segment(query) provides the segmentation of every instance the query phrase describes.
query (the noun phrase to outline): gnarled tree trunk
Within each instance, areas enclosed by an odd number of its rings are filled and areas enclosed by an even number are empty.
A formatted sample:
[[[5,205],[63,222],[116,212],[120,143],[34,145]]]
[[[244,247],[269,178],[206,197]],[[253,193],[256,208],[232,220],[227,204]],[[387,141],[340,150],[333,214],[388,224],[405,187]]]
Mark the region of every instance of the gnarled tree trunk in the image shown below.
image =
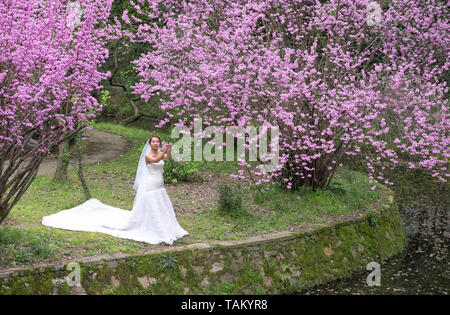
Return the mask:
[[[58,154],[57,165],[53,180],[58,182],[65,181],[68,179],[69,154],[70,145],[69,147],[69,141],[64,141],[58,146],[59,150]]]

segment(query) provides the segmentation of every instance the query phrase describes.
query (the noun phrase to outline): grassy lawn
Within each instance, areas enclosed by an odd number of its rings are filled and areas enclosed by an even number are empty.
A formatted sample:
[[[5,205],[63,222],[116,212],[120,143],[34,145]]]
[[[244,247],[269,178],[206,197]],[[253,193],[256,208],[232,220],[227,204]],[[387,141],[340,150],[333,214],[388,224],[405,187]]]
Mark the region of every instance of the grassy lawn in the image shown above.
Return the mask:
[[[235,181],[228,176],[237,168],[236,162],[199,162],[199,180],[174,184],[166,183],[166,188],[173,204],[180,225],[190,234],[174,243],[174,246],[201,242],[213,242],[219,240],[229,240],[275,232],[308,230],[353,217],[360,216],[375,203],[383,192],[382,186],[372,192],[367,178],[362,174],[343,168],[338,171],[329,190],[287,192],[274,185],[264,192],[267,200],[253,186],[245,182],[239,193],[242,198],[242,212],[224,213],[219,209],[217,187],[219,183],[226,181],[232,185]],[[83,191],[75,170],[69,170],[69,180],[64,183],[56,183],[52,181],[53,175],[44,175],[37,177],[20,201],[12,210],[6,221],[0,228],[0,268],[6,268],[10,266],[72,259],[77,257],[117,253],[135,253],[152,248],[167,247],[163,244],[154,245],[122,239],[99,233],[71,231],[47,227],[41,224],[42,217],[79,205],[85,201]],[[85,174],[92,197],[112,206],[131,210],[135,194],[133,183],[137,165],[144,143],[152,131],[136,128],[129,128],[111,123],[96,123],[93,128],[122,135],[132,142],[132,149],[125,154],[107,162],[85,166]],[[163,135],[162,140],[169,140],[167,135]]]

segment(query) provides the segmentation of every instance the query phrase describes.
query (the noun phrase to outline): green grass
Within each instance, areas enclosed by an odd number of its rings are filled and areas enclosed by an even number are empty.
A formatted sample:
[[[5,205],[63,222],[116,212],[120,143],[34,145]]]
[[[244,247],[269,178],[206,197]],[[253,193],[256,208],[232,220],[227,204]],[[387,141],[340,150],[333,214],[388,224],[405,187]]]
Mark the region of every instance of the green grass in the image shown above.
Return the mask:
[[[234,214],[226,215],[220,211],[217,202],[213,200],[197,212],[177,216],[180,225],[189,232],[189,235],[175,242],[175,245],[187,244],[199,242],[237,239],[269,232],[291,230],[297,227],[312,228],[334,222],[340,215],[349,215],[358,210],[363,211],[380,198],[381,188],[371,192],[367,177],[357,172],[341,169],[336,175],[332,185],[332,189],[312,191],[306,189],[296,192],[284,191],[276,186],[268,188],[264,193],[269,202],[252,186],[244,185],[242,205],[245,211]],[[44,175],[37,177],[19,202],[12,210],[6,221],[0,228],[0,253],[6,253],[0,265],[25,264],[38,261],[117,253],[138,253],[146,249],[167,246],[163,244],[154,245],[122,239],[99,233],[71,231],[47,227],[41,224],[42,217],[77,206],[85,201],[83,191],[75,170],[68,170],[69,180],[63,183],[52,182],[53,175]],[[135,193],[132,187],[138,160],[144,143],[152,131],[131,127],[125,127],[112,123],[102,122],[95,124],[93,128],[122,135],[132,143],[132,149],[125,154],[107,162],[85,166],[85,175],[92,197],[106,204],[124,209],[132,209]],[[218,176],[233,172],[237,167],[236,162],[214,162],[205,162],[199,167],[201,171],[213,172]],[[190,194],[184,195],[175,190],[174,195],[181,195],[182,201],[195,202],[197,197]],[[163,141],[170,140],[167,135],[158,132]],[[33,240],[38,240],[35,246],[30,246]]]
[[[198,213],[195,221],[187,222],[186,229],[195,231],[198,236],[199,240],[205,241],[213,239],[222,240],[237,239],[269,232],[285,231],[289,226],[296,227],[300,226],[309,227],[319,226],[331,223],[343,215],[350,215],[357,211],[364,212],[374,207],[376,203],[384,193],[384,189],[381,185],[374,191],[370,190],[371,185],[363,174],[342,168],[337,173],[333,181],[338,188],[314,191],[307,189],[295,192],[285,191],[277,186],[273,186],[264,191],[265,198],[261,194],[256,188],[248,186],[243,190],[244,194],[243,204],[247,211],[241,211],[236,214],[225,215],[218,207]]]
[[[8,227],[0,229],[0,264],[4,265],[19,264],[26,264],[47,259],[53,255],[57,246],[57,241],[45,234],[39,233],[34,233],[34,232],[13,227]]]

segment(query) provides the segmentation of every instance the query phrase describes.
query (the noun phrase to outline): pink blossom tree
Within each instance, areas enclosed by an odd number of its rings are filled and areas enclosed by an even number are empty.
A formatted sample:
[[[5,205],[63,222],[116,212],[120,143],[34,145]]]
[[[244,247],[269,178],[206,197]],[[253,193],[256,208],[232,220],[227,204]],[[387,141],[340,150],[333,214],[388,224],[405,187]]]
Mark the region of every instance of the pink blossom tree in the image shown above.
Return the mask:
[[[136,93],[147,99],[156,91],[165,95],[161,105],[168,115],[159,126],[169,123],[192,125],[193,118],[201,117],[206,125],[233,126],[279,126],[280,163],[277,170],[269,173],[260,172],[260,166],[244,161],[240,163],[258,177],[257,183],[277,182],[291,190],[305,185],[315,188],[327,187],[345,155],[359,155],[366,159],[371,182],[391,183],[382,175],[386,165],[397,165],[402,154],[411,157],[409,166],[429,169],[439,180],[446,181],[449,176],[449,106],[446,98],[449,63],[448,2],[431,0],[383,1],[383,8],[375,1],[355,0],[254,0],[205,0],[155,0],[132,3],[137,11],[131,15],[126,11],[122,17],[124,23],[144,17],[158,22],[151,24],[142,23],[136,33],[128,34],[134,41],[150,43],[153,48],[134,62],[141,79],[134,87]],[[242,168],[237,176],[243,177]]]
[[[0,223],[2,222],[35,178],[41,161],[54,148],[64,141],[73,137],[81,130],[86,127],[85,123],[102,108],[91,94],[108,75],[97,70],[109,55],[104,43],[109,36],[106,25],[112,0],[82,0],[73,2],[58,0],[30,0],[26,1],[4,0],[0,2]]]

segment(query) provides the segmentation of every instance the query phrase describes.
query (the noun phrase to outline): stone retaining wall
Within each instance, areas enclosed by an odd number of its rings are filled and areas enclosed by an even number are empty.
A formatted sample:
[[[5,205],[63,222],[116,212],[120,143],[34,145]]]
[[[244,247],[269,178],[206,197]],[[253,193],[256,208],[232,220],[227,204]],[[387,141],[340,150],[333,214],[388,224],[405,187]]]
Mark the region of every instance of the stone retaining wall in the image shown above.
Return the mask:
[[[360,219],[321,228],[311,232],[280,233],[237,241],[226,241],[209,244],[202,243],[178,247],[169,247],[138,255],[125,255],[92,259],[86,258],[79,260],[81,285],[69,286],[65,278],[76,269],[67,270],[67,265],[37,267],[28,269],[12,270],[0,275],[0,294],[277,294],[294,293],[306,288],[332,280],[349,276],[355,271],[365,270],[367,263],[372,261],[380,263],[403,250],[406,242],[406,235],[397,206],[393,201],[392,195],[387,195],[381,206]],[[71,276],[69,280],[77,280]]]

